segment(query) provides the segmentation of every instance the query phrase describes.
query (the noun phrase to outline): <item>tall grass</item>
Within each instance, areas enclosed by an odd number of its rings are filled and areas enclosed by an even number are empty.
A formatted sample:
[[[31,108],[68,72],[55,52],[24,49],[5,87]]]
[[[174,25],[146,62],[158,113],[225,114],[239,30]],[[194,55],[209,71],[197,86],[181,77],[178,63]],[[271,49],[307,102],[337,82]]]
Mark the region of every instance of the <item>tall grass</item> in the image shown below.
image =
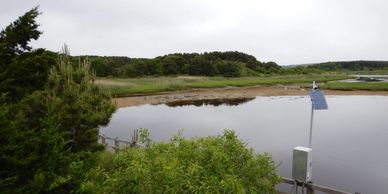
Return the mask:
[[[380,91],[388,91],[388,82],[354,82],[350,83],[346,82],[331,82],[333,83],[328,83],[323,86],[323,88],[327,89],[338,90],[361,90]]]
[[[96,83],[100,85],[104,89],[110,91],[113,95],[120,96],[143,94],[149,94],[162,92],[166,92],[198,88],[215,88],[231,86],[236,87],[240,87],[262,85],[291,84],[300,84],[309,83],[313,81],[322,82],[345,79],[350,77],[343,75],[288,75],[286,76],[254,77],[231,78],[219,77],[194,77],[190,76],[168,77],[134,78],[125,79],[113,78],[109,79],[103,78],[98,79]]]

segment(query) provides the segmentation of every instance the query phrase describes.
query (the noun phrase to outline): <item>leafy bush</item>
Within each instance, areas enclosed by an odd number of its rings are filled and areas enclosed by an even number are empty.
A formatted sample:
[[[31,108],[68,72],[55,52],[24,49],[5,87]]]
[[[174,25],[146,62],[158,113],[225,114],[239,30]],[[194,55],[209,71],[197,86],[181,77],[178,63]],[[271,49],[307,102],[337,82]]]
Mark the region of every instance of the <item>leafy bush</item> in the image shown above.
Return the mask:
[[[103,92],[93,83],[94,75],[90,72],[88,61],[84,62],[75,67],[67,60],[69,56],[66,51],[60,60],[58,67],[52,67],[48,76],[47,86],[42,90],[38,90],[24,97],[20,101],[13,103],[7,103],[4,93],[0,99],[0,164],[1,168],[0,173],[0,193],[69,193],[77,190],[80,181],[88,170],[93,165],[94,151],[103,148],[97,143],[99,125],[107,124],[111,115],[115,109],[109,94]]]
[[[253,153],[253,149],[248,149],[245,144],[238,139],[233,131],[226,130],[221,136],[187,139],[179,135],[175,136],[167,143],[162,142],[154,143],[148,148],[137,148],[122,151],[116,154],[106,152],[101,155],[97,166],[90,171],[87,176],[88,178],[82,183],[81,192],[90,193],[275,193],[274,187],[280,180],[275,171],[274,162],[268,154],[258,155]]]
[[[240,77],[242,73],[242,65],[239,63],[227,61],[228,62],[221,61],[223,62],[221,62],[217,64],[217,68],[221,74],[222,75],[226,77]]]

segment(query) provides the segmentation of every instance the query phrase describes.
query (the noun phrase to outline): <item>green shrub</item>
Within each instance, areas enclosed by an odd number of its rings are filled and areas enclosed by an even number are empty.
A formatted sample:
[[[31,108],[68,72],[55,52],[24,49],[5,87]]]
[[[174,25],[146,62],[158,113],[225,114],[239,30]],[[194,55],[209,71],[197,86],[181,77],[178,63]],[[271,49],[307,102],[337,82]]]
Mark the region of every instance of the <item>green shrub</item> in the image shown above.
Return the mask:
[[[240,63],[228,61],[222,61],[217,64],[217,68],[221,74],[222,76],[227,77],[241,77],[242,71],[242,66]]]
[[[111,115],[115,109],[109,94],[102,91],[93,83],[94,75],[89,69],[89,64],[86,60],[75,67],[68,60],[68,53],[64,52],[59,60],[59,64],[50,69],[44,90],[37,90],[30,94],[26,95],[19,101],[8,103],[4,92],[0,95],[0,167],[0,193],[70,193],[76,191],[84,175],[94,164],[94,152],[103,147],[97,143],[98,135],[98,126],[107,124]]]
[[[162,142],[154,143],[148,148],[138,148],[125,150],[115,154],[106,152],[101,156],[97,166],[90,171],[87,176],[88,178],[82,183],[81,192],[90,193],[275,193],[274,187],[280,180],[276,174],[274,163],[271,157],[267,154],[260,155],[254,154],[252,149],[246,148],[246,144],[242,142],[238,139],[233,131],[226,130],[222,135],[200,138],[186,139],[179,135],[174,137],[167,143]]]

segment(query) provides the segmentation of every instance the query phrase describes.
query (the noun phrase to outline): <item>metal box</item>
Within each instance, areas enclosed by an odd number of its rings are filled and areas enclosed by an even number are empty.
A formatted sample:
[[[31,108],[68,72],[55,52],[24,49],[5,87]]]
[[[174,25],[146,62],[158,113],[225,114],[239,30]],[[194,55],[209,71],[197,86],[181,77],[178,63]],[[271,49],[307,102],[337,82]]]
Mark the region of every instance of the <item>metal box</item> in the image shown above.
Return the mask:
[[[292,174],[292,178],[297,180],[301,182],[306,182],[310,181],[311,177],[311,170],[312,166],[311,161],[312,163],[312,149],[310,148],[298,146],[293,149],[293,163]]]

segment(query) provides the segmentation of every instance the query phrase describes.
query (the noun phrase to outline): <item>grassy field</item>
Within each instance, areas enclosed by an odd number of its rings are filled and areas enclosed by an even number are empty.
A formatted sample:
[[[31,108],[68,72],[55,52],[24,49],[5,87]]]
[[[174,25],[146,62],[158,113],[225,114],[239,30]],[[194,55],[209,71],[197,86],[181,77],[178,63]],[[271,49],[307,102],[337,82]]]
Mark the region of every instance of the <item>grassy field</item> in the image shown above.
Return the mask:
[[[310,75],[306,76],[300,75],[288,75],[286,76],[254,77],[233,78],[217,77],[197,77],[189,76],[167,77],[137,78],[124,79],[116,78],[100,78],[96,80],[96,83],[100,85],[104,89],[116,96],[125,96],[141,94],[148,94],[173,91],[184,90],[196,88],[217,88],[230,86],[239,87],[260,85],[295,84],[307,84],[313,81],[322,82],[345,79],[350,78],[345,75]]]
[[[388,91],[388,82],[357,82],[353,83],[341,82],[331,82],[333,83],[328,83],[323,86],[324,89],[339,90],[361,90],[380,91]]]

